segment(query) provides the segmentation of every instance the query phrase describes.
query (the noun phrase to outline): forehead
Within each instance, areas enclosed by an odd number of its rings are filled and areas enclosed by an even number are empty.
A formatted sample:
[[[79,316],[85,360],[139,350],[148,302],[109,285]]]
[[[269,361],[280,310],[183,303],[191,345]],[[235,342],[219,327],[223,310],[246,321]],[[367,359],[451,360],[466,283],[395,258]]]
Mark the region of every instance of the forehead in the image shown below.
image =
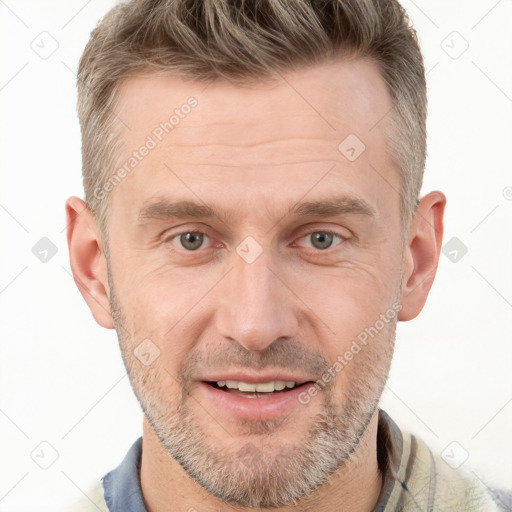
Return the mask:
[[[333,186],[343,185],[352,193],[356,184],[375,182],[378,174],[398,184],[383,132],[392,103],[386,86],[377,67],[371,60],[353,59],[314,66],[282,75],[280,80],[270,83],[257,83],[241,86],[222,81],[207,83],[167,76],[147,75],[130,78],[121,85],[116,111],[124,123],[120,126],[121,142],[120,164],[126,164],[144,146],[152,147],[134,163],[114,192],[114,201],[125,206],[144,203],[153,196],[163,196],[168,192],[175,196],[176,186],[180,184],[206,195],[206,185],[218,196],[227,183],[232,190],[238,187],[246,193],[274,199],[284,186],[292,196],[322,180],[316,191],[332,191]],[[378,187],[368,191],[374,204],[379,202]],[[243,192],[238,197],[242,204],[244,199]]]
[[[161,76],[150,74],[131,77],[122,83],[118,97],[118,113],[126,122],[120,126],[123,137],[130,139],[135,133],[132,128],[148,130],[166,120],[191,97],[197,98],[199,108],[195,108],[193,118],[180,124],[180,130],[173,134],[177,143],[195,135],[201,136],[204,142],[219,140],[236,134],[238,142],[256,143],[258,137],[265,134],[269,127],[284,126],[290,131],[290,120],[306,120],[307,124],[295,123],[295,133],[309,134],[316,129],[340,137],[346,128],[360,129],[360,136],[371,137],[370,130],[391,107],[389,93],[376,65],[372,60],[359,58],[326,63],[283,74],[276,81],[247,83],[243,85],[237,85],[221,80],[210,82],[191,81],[172,76]],[[240,133],[239,129],[241,125],[252,128],[250,132]],[[212,125],[223,128],[214,132],[205,130]]]

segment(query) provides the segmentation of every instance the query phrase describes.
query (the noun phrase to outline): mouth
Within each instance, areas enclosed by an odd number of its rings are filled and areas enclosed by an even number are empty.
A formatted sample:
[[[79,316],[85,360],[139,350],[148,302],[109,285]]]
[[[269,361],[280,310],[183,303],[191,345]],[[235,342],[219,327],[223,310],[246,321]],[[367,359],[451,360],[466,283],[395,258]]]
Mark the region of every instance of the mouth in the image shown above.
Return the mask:
[[[281,417],[289,414],[295,410],[302,411],[306,407],[300,399],[301,395],[315,382],[311,381],[299,383],[288,381],[274,381],[255,383],[249,383],[237,381],[209,381],[201,381],[198,390],[205,404],[210,404],[213,408],[218,410],[222,418],[233,418],[243,420],[261,420]]]
[[[272,381],[260,383],[249,383],[238,381],[231,381],[205,381],[206,384],[216,389],[232,395],[248,398],[267,398],[279,394],[285,394],[297,388],[309,384],[313,384],[313,382],[309,381],[302,383],[291,381]]]

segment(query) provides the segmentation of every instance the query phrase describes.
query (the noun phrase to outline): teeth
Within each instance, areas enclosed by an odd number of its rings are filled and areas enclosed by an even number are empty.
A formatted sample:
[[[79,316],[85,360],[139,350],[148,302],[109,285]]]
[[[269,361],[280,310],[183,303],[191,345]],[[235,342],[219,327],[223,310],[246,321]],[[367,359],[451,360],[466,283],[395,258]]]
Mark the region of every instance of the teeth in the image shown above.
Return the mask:
[[[275,388],[275,383],[271,381],[272,382],[264,383],[257,383],[255,386],[255,390],[258,392],[273,392]]]
[[[245,383],[243,382],[239,382],[238,384],[238,388],[240,391],[249,392],[255,392],[256,390],[256,384]]]
[[[275,391],[282,391],[285,387],[291,389],[297,385],[294,381],[271,381],[263,383],[259,383],[255,384],[242,382],[238,381],[232,381],[229,380],[225,381],[217,381],[217,384],[220,388],[225,386],[229,389],[237,389],[243,392],[258,392],[269,393]]]

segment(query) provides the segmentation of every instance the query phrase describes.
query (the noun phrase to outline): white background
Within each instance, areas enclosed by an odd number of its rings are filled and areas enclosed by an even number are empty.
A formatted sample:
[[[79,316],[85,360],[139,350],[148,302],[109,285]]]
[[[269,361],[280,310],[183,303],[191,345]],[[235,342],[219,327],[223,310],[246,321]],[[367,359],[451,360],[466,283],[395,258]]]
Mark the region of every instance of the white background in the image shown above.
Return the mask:
[[[135,439],[141,435],[142,415],[125,373],[114,332],[97,326],[71,278],[65,235],[64,202],[69,195],[82,195],[79,128],[76,113],[75,74],[79,58],[93,26],[114,3],[106,0],[55,1],[1,0],[0,7],[1,66],[0,70],[1,146],[0,223],[2,228],[0,291],[1,320],[0,371],[0,511],[56,511],[77,498],[105,473],[117,466]],[[402,2],[416,26],[425,57],[429,90],[428,159],[423,192],[439,188],[448,196],[444,243],[456,236],[469,251],[455,263],[442,254],[437,277],[426,307],[416,320],[398,326],[397,347],[388,387],[381,404],[401,426],[416,433],[440,453],[455,440],[447,452],[458,461],[469,455],[463,466],[486,482],[512,486],[512,342],[512,47],[512,2],[508,0],[410,0]],[[44,236],[56,245],[58,253],[45,264],[35,257],[31,248]],[[45,30],[58,42],[58,49],[45,60],[32,49]],[[35,463],[50,464],[53,451],[43,441],[51,445],[59,457],[46,471]],[[53,44],[46,34],[46,50]],[[466,45],[470,47],[454,59]]]

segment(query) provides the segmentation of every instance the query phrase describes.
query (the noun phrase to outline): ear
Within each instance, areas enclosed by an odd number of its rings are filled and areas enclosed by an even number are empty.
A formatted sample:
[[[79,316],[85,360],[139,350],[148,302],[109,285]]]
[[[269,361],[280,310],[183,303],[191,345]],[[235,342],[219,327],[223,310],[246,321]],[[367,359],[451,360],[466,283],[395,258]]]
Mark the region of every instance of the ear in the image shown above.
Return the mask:
[[[404,256],[401,299],[402,309],[399,313],[398,320],[405,321],[413,319],[420,313],[425,303],[436,273],[442,244],[443,228],[443,217],[446,200],[444,194],[438,191],[434,191],[421,198],[419,205],[410,225],[407,245],[404,249]]]
[[[109,299],[110,292],[108,284],[107,264],[103,249],[99,227],[95,219],[84,201],[77,197],[70,197],[66,202],[67,236],[71,268],[76,285],[87,303],[97,323],[103,327],[110,329],[114,328]]]

